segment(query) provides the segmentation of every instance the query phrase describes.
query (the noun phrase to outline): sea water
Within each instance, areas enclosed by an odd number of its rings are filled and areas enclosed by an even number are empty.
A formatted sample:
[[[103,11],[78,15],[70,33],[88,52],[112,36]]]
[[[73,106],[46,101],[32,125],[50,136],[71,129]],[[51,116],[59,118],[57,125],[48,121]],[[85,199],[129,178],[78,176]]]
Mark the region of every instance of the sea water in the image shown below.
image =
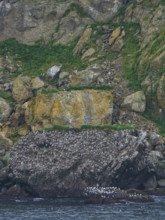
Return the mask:
[[[65,199],[67,198],[49,199],[36,198],[26,199],[0,199],[0,220],[49,220],[47,219],[54,220],[100,220],[161,220],[165,220],[165,197],[154,197],[155,202],[151,203],[140,203],[128,202],[121,204],[96,205],[90,204],[85,204],[83,200],[79,199]]]

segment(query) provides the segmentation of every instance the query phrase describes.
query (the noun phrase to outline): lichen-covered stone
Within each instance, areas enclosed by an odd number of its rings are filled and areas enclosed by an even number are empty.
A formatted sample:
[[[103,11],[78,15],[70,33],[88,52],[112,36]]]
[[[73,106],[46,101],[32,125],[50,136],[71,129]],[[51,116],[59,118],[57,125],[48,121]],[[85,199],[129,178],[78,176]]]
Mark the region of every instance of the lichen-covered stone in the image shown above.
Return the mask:
[[[62,125],[68,125],[71,127],[79,127],[80,125],[87,124],[99,125],[104,124],[110,124],[112,120],[113,106],[113,97],[110,91],[105,91],[89,90],[77,91],[73,91],[70,92],[64,91],[56,93],[37,96],[26,103],[22,106],[25,110],[25,117],[27,124],[31,125],[32,129],[35,126],[45,127],[47,125],[59,124]]]
[[[14,99],[18,102],[24,102],[28,99],[32,97],[33,93],[32,95],[31,85],[31,81],[30,77],[25,76],[23,77],[18,77],[14,80],[13,85],[13,91],[12,91]]]
[[[54,103],[51,114],[51,120],[52,124],[58,124],[69,125],[72,127],[79,127],[80,125],[87,124],[97,125],[106,124],[111,124],[112,120],[113,106],[113,98],[111,92],[107,91],[87,90],[83,91],[60,92],[59,92],[57,96],[55,98]]]
[[[74,55],[78,54],[81,50],[84,44],[89,40],[92,33],[92,29],[91,28],[87,28],[78,42],[75,48],[74,47],[73,53]]]
[[[123,102],[122,105],[123,108],[126,108],[132,111],[139,112],[144,112],[146,107],[146,98],[144,94],[144,92],[140,91],[137,92],[132,94],[126,97]]]
[[[71,77],[71,85],[73,86],[90,85],[97,82],[97,78],[101,75],[101,69],[99,65],[97,64],[95,64],[90,66],[84,70],[80,71],[75,71],[73,75]]]
[[[10,106],[6,101],[6,100],[0,97],[0,122],[2,122],[6,121],[9,116],[11,111],[11,107]]]
[[[97,51],[93,48],[90,48],[83,54],[82,59],[82,60],[95,54],[96,52]]]
[[[33,79],[32,79],[31,83],[32,89],[38,89],[43,87],[45,83],[38,77],[37,77]]]
[[[112,34],[109,40],[109,43],[111,46],[120,35],[121,33],[121,28],[120,27],[118,28],[112,32]]]

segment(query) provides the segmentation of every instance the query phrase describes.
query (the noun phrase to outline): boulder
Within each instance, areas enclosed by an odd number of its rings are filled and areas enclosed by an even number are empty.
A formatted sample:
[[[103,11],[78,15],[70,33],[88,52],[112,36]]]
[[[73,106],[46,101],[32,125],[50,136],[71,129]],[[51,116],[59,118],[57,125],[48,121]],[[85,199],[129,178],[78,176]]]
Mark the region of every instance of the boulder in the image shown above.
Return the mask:
[[[56,65],[52,66],[52,67],[48,69],[47,74],[53,78],[54,77],[60,72],[61,66],[57,66]]]
[[[40,124],[40,128],[44,127],[48,125],[48,127],[55,124],[64,125],[68,125],[71,127],[79,127],[84,124],[91,124],[96,125],[107,124],[111,124],[112,120],[113,106],[113,97],[110,91],[92,90],[84,90],[80,91],[76,90],[72,90],[71,92],[63,91],[57,93],[47,94],[37,96],[26,103],[22,106],[25,110],[25,115],[26,123],[30,125],[34,130],[38,129]]]
[[[31,86],[31,81],[30,77],[24,76],[22,77],[18,77],[14,80],[13,85],[13,91],[12,91],[14,99],[19,103],[20,102],[24,102],[33,96]]]
[[[31,80],[32,89],[38,89],[44,87],[44,82],[38,77],[35,78]]]
[[[96,53],[96,50],[94,48],[90,48],[83,54],[82,59],[83,60],[88,57],[90,57]]]
[[[95,64],[90,66],[86,69],[81,71],[75,71],[71,77],[71,86],[78,86],[85,85],[89,85],[93,84],[97,82],[97,78],[101,75],[101,69],[99,65],[97,64]]]
[[[91,28],[87,28],[84,32],[82,36],[78,42],[76,46],[73,51],[73,54],[76,55],[80,52],[84,44],[89,40],[92,33],[92,29]]]
[[[28,187],[29,192],[34,193],[38,196],[45,197],[68,196],[81,196],[86,187],[99,185],[105,187],[110,186],[114,186],[127,189],[130,188],[137,188],[147,181],[151,175],[151,168],[147,160],[146,132],[124,131],[119,131],[83,130],[81,132],[73,129],[66,131],[52,131],[48,132],[44,131],[40,132],[38,131],[24,137],[13,146],[11,150],[10,165],[10,169],[14,179],[14,181],[19,182]]]
[[[6,100],[0,97],[0,122],[3,122],[7,120],[11,112],[11,107],[10,106],[6,101]]]
[[[131,111],[140,112],[144,113],[143,112],[145,111],[146,105],[146,98],[144,94],[144,92],[140,91],[137,92],[132,94],[126,97],[123,102],[121,106],[122,107],[127,109]]]

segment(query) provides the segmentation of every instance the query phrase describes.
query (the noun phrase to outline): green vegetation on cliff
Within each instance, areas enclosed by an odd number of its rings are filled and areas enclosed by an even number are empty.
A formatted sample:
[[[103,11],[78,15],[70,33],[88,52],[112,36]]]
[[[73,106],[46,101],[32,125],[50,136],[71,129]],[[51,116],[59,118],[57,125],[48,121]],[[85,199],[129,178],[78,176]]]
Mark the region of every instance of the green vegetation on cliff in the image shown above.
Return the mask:
[[[94,129],[99,130],[127,130],[127,129],[129,130],[136,129],[136,126],[132,124],[117,124],[109,125],[111,124],[108,124],[104,125],[81,125],[80,128],[76,128],[75,130],[77,131],[81,131],[85,129],[88,130]],[[58,125],[53,125],[53,126],[49,128],[45,128],[44,130],[49,131],[57,130],[62,131],[68,131],[70,129],[75,129],[73,128],[69,128],[68,126]]]
[[[58,44],[59,45],[54,45],[50,42],[46,44],[41,40],[37,42],[33,45],[27,45],[20,43],[15,39],[13,37],[2,42],[0,42],[0,55],[4,56],[5,55],[9,55],[14,56],[16,60],[20,60],[23,64],[22,71],[25,75],[28,75],[33,77],[37,75],[44,74],[51,65],[58,64],[62,64],[62,70],[71,70],[76,69],[81,70],[85,68],[86,67],[86,63],[82,63],[81,60],[81,56],[73,56],[73,55],[72,51],[75,46],[77,42],[77,39],[74,40],[74,42],[67,46],[62,45]]]
[[[96,90],[111,90],[112,88],[111,86],[107,85],[87,85],[85,86],[81,86],[75,87],[77,86],[72,86],[68,88],[64,89],[48,89],[42,88],[41,93],[43,94],[54,93],[62,91],[66,91],[79,90],[93,89]]]
[[[63,16],[64,17],[65,17],[72,11],[76,11],[80,17],[84,17],[89,16],[85,11],[84,13],[84,10],[79,4],[75,3],[71,3],[64,13]]]

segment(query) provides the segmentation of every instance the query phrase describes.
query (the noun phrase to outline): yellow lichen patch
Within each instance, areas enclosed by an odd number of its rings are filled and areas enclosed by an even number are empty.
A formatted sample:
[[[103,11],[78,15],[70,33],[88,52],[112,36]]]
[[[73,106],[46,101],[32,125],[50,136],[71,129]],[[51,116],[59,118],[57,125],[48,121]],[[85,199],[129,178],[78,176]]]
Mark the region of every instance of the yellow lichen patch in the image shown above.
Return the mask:
[[[53,103],[54,98],[54,94],[44,94],[46,95],[41,95],[37,96],[24,104],[23,107],[24,110],[25,108],[25,117],[27,124],[31,125],[32,124],[43,121],[45,118],[49,118],[50,116],[51,110]]]
[[[113,99],[112,94],[108,91],[86,90],[81,91],[61,92],[57,93],[59,94],[55,97],[54,103],[51,114],[51,120],[52,124],[68,125],[71,127],[79,127],[83,124],[103,124],[108,115],[112,116],[113,108]],[[107,123],[111,123],[111,117],[109,117],[109,121],[107,121]]]
[[[90,124],[97,125],[111,123],[113,108],[113,99],[112,95],[110,91],[98,90],[83,90],[79,91],[73,90],[69,92],[67,91],[62,91],[57,93],[47,94],[37,96],[24,104],[25,113],[25,117],[28,125],[30,125],[32,130],[34,131],[39,129],[46,128],[50,127],[55,124],[63,125],[67,125],[71,127],[79,127],[84,124]]]
[[[34,121],[40,121],[41,117],[43,119],[49,117],[50,115],[51,109],[53,102],[53,96],[52,94],[49,94],[45,95],[41,95],[36,97],[35,100],[33,111],[34,119]]]
[[[111,46],[120,35],[121,31],[121,28],[120,27],[118,28],[112,32],[112,34],[109,40],[109,43]]]

